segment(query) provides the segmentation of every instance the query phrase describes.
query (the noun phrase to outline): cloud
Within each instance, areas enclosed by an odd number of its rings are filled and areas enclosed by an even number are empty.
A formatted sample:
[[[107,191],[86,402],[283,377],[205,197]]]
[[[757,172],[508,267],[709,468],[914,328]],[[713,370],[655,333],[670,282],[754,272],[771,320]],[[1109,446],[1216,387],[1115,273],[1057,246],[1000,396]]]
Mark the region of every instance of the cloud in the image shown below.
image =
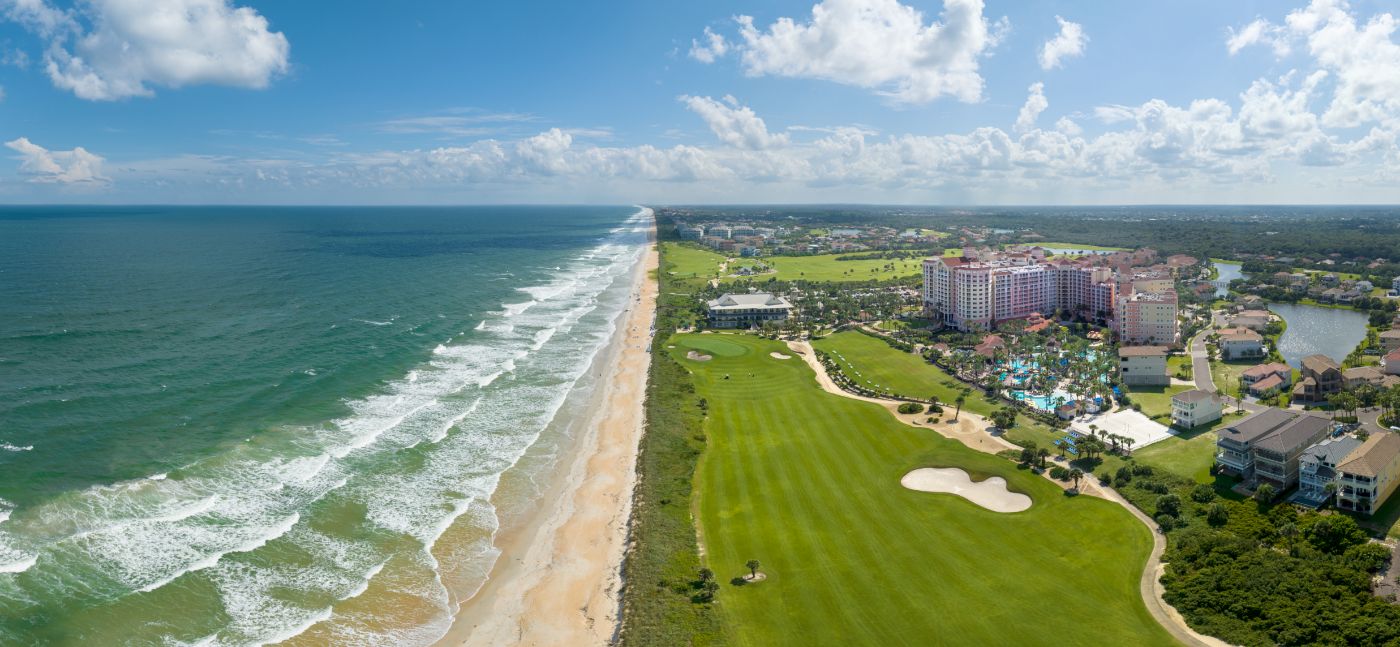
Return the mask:
[[[52,151],[32,143],[25,136],[5,143],[5,146],[21,154],[22,160],[19,170],[21,174],[28,175],[30,182],[69,185],[100,185],[109,183],[109,179],[102,175],[103,158],[89,152],[81,147],[76,147],[69,151]]]
[[[204,84],[260,89],[288,70],[289,44],[283,33],[271,31],[267,19],[250,7],[233,7],[229,0],[88,0],[77,10],[60,10],[42,0],[3,0],[5,15],[50,42],[44,56],[44,67],[54,85],[87,100],[114,100],[155,95],[151,85],[173,88]]]
[[[1088,39],[1084,32],[1081,24],[1068,21],[1057,15],[1054,19],[1059,23],[1060,31],[1055,37],[1045,42],[1038,55],[1039,64],[1044,71],[1060,67],[1063,59],[1077,57],[1083,54]]]
[[[813,6],[809,20],[801,23],[785,16],[761,31],[750,16],[737,16],[742,42],[737,45],[747,75],[820,79],[871,89],[899,104],[925,103],[947,96],[969,103],[982,99],[983,79],[979,72],[979,60],[996,45],[1007,24],[1004,18],[994,29],[984,17],[982,0],[946,0],[939,21],[925,24],[923,12],[894,0],[824,0]]]
[[[729,45],[723,36],[714,32],[707,26],[704,30],[704,44],[693,38],[689,56],[698,61],[708,64],[713,62],[727,53],[729,49]]]
[[[1291,52],[1293,43],[1302,42],[1317,69],[1329,72],[1335,85],[1331,102],[1321,116],[1324,126],[1348,128],[1373,123],[1396,125],[1400,114],[1400,46],[1392,37],[1400,23],[1391,13],[1379,13],[1362,23],[1344,0],[1313,0],[1308,6],[1289,12],[1281,26],[1259,18],[1237,31],[1232,30],[1227,46],[1232,54],[1254,44],[1269,44],[1280,58]]]
[[[678,98],[693,112],[700,116],[715,135],[723,142],[729,145],[748,150],[760,150],[786,145],[789,140],[787,134],[774,135],[769,132],[764,121],[756,115],[751,108],[739,105],[733,97],[725,96],[725,103],[708,97],[683,95]]]
[[[524,113],[491,113],[468,109],[454,109],[445,114],[429,115],[391,119],[376,124],[375,129],[381,133],[394,134],[435,134],[459,137],[471,137],[498,134],[508,125],[534,121],[538,119],[533,115]]]
[[[1037,82],[1028,87],[1028,97],[1019,112],[1013,129],[1019,132],[1027,132],[1033,129],[1038,116],[1048,107],[1048,101],[1043,93],[1044,86],[1043,82]]]

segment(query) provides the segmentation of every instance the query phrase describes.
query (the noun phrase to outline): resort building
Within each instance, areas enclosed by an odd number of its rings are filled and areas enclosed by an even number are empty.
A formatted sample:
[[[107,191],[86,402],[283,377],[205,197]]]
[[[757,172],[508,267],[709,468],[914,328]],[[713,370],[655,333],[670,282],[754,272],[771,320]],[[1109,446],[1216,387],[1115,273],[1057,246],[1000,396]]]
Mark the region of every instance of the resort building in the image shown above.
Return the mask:
[[[1225,360],[1231,360],[1260,358],[1265,355],[1263,338],[1259,333],[1247,328],[1237,327],[1218,330],[1219,347],[1221,358]]]
[[[1238,476],[1246,480],[1266,480],[1283,490],[1298,482],[1299,458],[1304,451],[1327,436],[1331,429],[1331,422],[1325,418],[1296,411],[1271,408],[1238,421],[1217,432],[1216,464],[1221,471]]]
[[[1167,373],[1166,360],[1168,348],[1164,346],[1124,346],[1119,348],[1119,378],[1125,385],[1161,386],[1170,385],[1170,377]]]
[[[1176,394],[1171,398],[1172,410],[1172,425],[1182,429],[1190,429],[1217,421],[1222,418],[1222,398],[1211,392],[1197,389]]]
[[[786,320],[791,312],[792,306],[785,298],[768,293],[753,293],[749,294],[725,294],[716,299],[707,302],[708,321],[712,328],[745,328],[757,326],[772,322],[779,323]]]
[[[1337,496],[1337,507],[1371,516],[1393,493],[1400,482],[1400,435],[1386,431],[1376,430],[1358,447],[1339,464],[1337,469],[1340,474]]]
[[[677,233],[680,238],[684,240],[698,240],[704,236],[704,229],[697,226],[682,226],[677,226]]]
[[[1382,359],[1382,364],[1385,374],[1393,376],[1400,375],[1400,348],[1386,354]]]
[[[1173,291],[1165,292],[1136,292],[1127,296],[1120,297],[1116,313],[1120,343],[1131,344],[1157,344],[1174,345],[1178,343],[1177,294]]]
[[[1328,491],[1329,484],[1340,490],[1338,467],[1354,450],[1362,445],[1362,441],[1352,436],[1342,436],[1334,438],[1328,438],[1304,451],[1299,460],[1299,488],[1298,497],[1318,506],[1329,501],[1334,494]]]
[[[1297,402],[1317,403],[1325,401],[1328,396],[1342,391],[1345,383],[1340,365],[1329,357],[1321,354],[1315,354],[1303,358],[1301,362],[1300,377],[1292,392],[1292,399]]]
[[[1046,262],[1031,252],[997,252],[965,250],[962,256],[925,259],[923,263],[923,299],[926,310],[946,326],[965,331],[991,329],[999,322],[1027,318],[1036,313],[1050,313],[1058,309],[1068,310],[1089,319],[1106,320],[1112,316],[1115,290],[1109,269],[1075,262]]]

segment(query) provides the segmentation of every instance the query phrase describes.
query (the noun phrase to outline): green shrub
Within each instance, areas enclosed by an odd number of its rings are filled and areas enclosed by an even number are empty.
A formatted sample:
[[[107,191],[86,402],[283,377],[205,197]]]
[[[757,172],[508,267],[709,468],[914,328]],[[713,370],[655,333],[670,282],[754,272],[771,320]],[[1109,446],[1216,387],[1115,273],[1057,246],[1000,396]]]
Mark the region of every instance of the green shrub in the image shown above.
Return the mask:
[[[1055,479],[1060,480],[1067,480],[1070,476],[1070,470],[1063,466],[1057,465],[1050,469],[1050,476]]]
[[[1196,502],[1204,504],[1213,501],[1216,497],[1216,493],[1213,486],[1208,484],[1199,484],[1193,490],[1191,494],[1191,499]]]
[[[899,405],[897,411],[902,414],[915,414],[922,413],[925,407],[921,404],[910,402],[904,402]]]

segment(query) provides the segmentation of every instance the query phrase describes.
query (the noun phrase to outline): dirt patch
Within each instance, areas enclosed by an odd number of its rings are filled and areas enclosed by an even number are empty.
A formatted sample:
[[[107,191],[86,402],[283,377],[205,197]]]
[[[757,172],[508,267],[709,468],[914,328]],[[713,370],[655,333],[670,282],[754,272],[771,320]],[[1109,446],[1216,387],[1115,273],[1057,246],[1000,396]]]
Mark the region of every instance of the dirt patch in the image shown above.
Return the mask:
[[[703,362],[710,361],[712,358],[712,355],[702,354],[692,350],[687,353],[686,357],[693,361]]]
[[[1032,500],[1026,495],[1009,491],[1006,486],[1006,480],[1000,477],[991,477],[975,483],[964,470],[955,468],[920,468],[910,472],[901,479],[901,485],[909,489],[918,491],[954,494],[988,510],[1004,513],[1019,512],[1030,508]]]
[[[781,360],[786,360],[791,358],[791,356],[776,351],[770,353],[770,357]]]

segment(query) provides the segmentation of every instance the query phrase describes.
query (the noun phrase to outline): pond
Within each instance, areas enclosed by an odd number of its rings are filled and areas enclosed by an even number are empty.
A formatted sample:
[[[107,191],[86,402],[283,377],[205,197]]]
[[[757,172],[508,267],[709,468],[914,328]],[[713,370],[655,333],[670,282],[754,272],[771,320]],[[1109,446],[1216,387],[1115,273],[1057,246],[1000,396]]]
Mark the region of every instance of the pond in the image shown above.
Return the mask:
[[[1272,304],[1268,307],[1285,320],[1288,325],[1279,342],[1279,351],[1290,366],[1298,367],[1302,358],[1312,354],[1322,353],[1340,363],[1366,336],[1368,318],[1366,314],[1351,309],[1329,308],[1300,304]]]
[[[1237,263],[1213,262],[1213,266],[1218,270],[1218,276],[1215,282],[1216,288],[1215,297],[1225,297],[1228,293],[1228,286],[1229,282],[1236,279],[1245,278],[1241,268],[1241,264]]]

